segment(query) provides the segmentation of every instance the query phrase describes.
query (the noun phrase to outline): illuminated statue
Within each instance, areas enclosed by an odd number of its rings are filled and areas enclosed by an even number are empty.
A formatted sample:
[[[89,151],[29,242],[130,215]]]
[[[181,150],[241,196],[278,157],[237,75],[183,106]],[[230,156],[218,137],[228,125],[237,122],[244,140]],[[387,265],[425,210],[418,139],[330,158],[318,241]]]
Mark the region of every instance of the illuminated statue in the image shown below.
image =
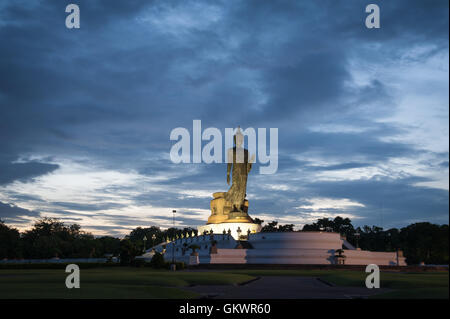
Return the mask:
[[[225,200],[232,204],[232,212],[244,212],[244,202],[246,194],[246,189],[248,174],[250,172],[254,158],[254,154],[250,162],[248,150],[242,147],[244,141],[244,137],[240,130],[239,126],[234,138],[235,146],[228,150],[227,171],[227,183],[230,184],[230,170],[232,173],[232,184],[225,196]]]
[[[249,162],[249,155],[248,150],[242,147],[244,140],[244,136],[241,132],[239,127],[234,137],[235,146],[227,151],[227,183],[230,184],[230,172],[231,174],[231,186],[228,192],[217,192],[213,194],[214,199],[211,202],[211,215],[208,220],[208,224],[229,223],[233,222],[248,223],[253,222],[248,213],[248,202],[245,198],[246,194],[247,178],[255,158],[254,153]]]

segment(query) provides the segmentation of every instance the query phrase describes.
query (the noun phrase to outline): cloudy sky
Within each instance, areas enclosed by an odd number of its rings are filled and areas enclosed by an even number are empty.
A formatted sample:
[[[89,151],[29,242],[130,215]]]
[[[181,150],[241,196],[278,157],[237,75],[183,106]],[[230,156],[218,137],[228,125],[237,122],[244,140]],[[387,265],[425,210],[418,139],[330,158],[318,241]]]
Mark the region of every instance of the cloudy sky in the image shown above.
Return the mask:
[[[251,216],[301,226],[322,217],[347,216],[356,224],[401,227],[414,222],[449,223],[449,79],[448,0],[306,1],[252,1],[248,0],[196,1],[74,1],[81,9],[81,29],[66,29],[65,1],[7,1],[0,2],[0,219],[23,231],[41,216],[57,217],[68,223],[79,223],[86,230],[98,235],[107,234],[121,236],[137,226],[171,226],[171,209],[177,209],[177,226],[196,226],[206,222],[212,192],[227,190],[225,164],[172,164],[168,153],[174,142],[169,140],[170,131],[177,126],[192,129],[192,120],[200,119],[203,127],[274,127],[279,129],[279,168],[275,175],[259,175],[257,165],[249,177],[248,192]],[[377,3],[381,10],[381,29],[367,29],[364,24],[366,4]]]

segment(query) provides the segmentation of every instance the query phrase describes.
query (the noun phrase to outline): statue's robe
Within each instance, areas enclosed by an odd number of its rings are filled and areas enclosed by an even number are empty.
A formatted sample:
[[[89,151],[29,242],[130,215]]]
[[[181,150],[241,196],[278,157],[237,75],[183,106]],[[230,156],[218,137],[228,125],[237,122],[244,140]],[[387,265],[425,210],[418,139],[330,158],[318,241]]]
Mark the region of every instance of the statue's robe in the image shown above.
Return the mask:
[[[246,187],[248,174],[253,163],[249,163],[248,154],[248,150],[246,149],[233,147],[233,148],[228,150],[228,165],[232,164],[232,184],[229,190],[225,195],[225,200],[231,202],[233,206],[232,210],[243,211],[243,207],[246,194]]]

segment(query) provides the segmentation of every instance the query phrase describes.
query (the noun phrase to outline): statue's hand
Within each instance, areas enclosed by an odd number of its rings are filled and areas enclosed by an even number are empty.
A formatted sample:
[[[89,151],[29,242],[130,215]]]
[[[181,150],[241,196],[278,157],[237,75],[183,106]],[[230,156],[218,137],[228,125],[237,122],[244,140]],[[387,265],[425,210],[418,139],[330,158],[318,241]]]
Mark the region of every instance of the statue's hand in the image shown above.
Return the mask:
[[[230,182],[230,176],[228,173],[227,178],[227,183],[229,186]]]

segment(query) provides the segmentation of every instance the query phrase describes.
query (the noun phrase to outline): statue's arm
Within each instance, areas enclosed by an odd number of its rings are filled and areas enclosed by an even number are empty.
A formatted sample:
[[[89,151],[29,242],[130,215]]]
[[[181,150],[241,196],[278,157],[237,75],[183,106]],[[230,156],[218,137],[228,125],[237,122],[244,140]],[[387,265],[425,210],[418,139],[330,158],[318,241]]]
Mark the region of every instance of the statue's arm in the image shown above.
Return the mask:
[[[252,167],[252,165],[255,160],[255,154],[253,154],[250,160],[251,161],[247,163],[247,174],[249,173]]]
[[[232,167],[233,159],[233,149],[229,149],[227,153],[227,183],[229,186],[230,182],[230,172]]]

